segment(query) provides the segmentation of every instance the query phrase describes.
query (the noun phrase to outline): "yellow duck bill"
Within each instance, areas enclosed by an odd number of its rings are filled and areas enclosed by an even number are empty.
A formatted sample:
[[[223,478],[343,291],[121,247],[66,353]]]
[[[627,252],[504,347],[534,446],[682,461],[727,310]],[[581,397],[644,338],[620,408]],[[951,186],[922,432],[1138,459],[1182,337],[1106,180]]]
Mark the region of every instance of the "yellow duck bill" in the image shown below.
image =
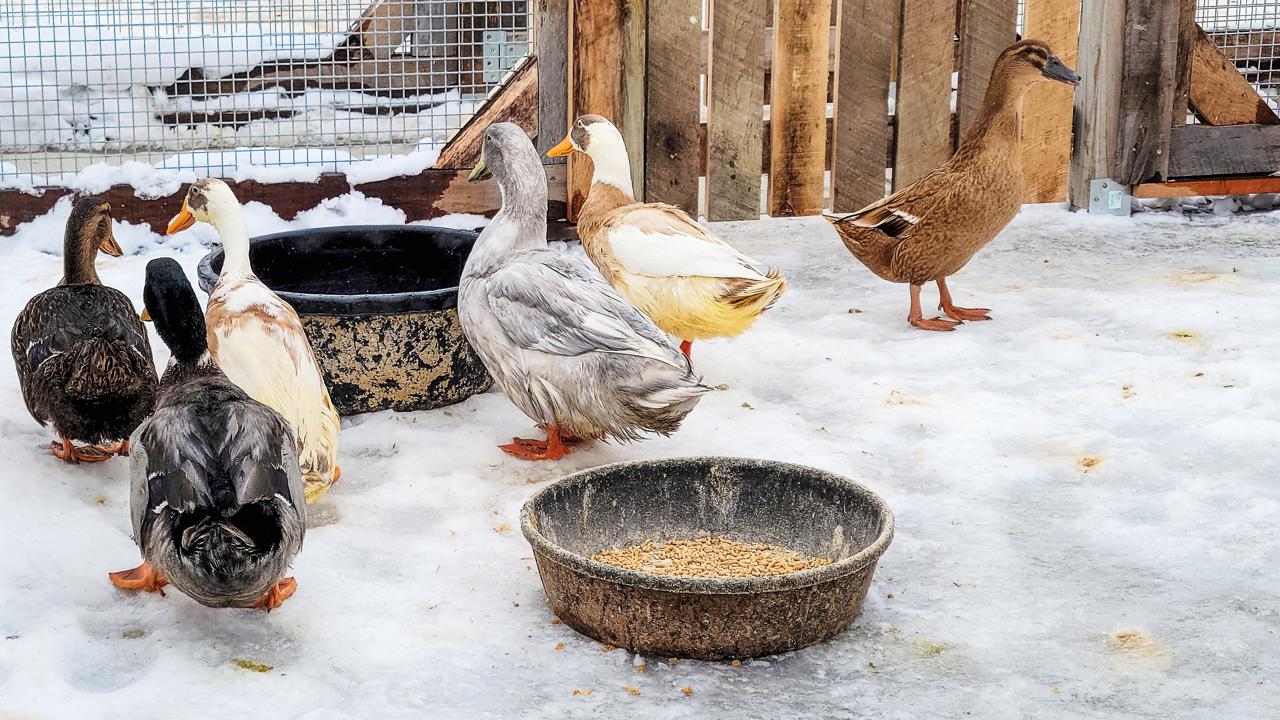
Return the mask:
[[[165,233],[171,235],[186,229],[195,224],[196,220],[189,208],[185,199],[184,199],[182,208],[179,213],[170,220]]]

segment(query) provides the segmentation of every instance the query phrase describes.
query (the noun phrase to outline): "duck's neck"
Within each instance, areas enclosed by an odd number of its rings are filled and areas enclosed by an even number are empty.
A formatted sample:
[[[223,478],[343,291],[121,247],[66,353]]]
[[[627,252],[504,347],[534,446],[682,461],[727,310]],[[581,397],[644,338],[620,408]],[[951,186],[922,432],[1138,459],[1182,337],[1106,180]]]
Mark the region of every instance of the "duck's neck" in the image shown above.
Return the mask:
[[[593,185],[600,184],[611,186],[634,203],[635,198],[632,181],[629,159],[625,146],[620,142],[612,143],[591,155],[594,167],[593,176]]]
[[[957,158],[970,158],[976,155],[1016,148],[1020,141],[1021,118],[1024,98],[1029,85],[1018,81],[1002,73],[995,73],[992,77],[983,99],[979,115],[962,138],[956,153]],[[1014,151],[1011,156],[1015,161],[1021,156]]]
[[[187,382],[208,377],[219,377],[223,375],[222,371],[213,360],[210,354],[207,350],[195,358],[187,359],[171,358],[162,375],[160,393],[157,399],[159,404],[164,404],[170,391]]]
[[[98,252],[98,243],[94,238],[72,235],[73,231],[69,229],[67,238],[64,245],[64,274],[60,284],[64,285],[81,284],[102,284],[96,272],[96,256]]]
[[[238,207],[231,209],[224,209],[212,218],[212,223],[218,232],[223,246],[224,258],[220,276],[225,277],[245,277],[254,275],[250,264],[250,245],[247,227],[243,216]]]
[[[505,178],[499,182],[501,194],[501,209],[482,231],[465,263],[464,276],[490,266],[499,259],[519,250],[542,248],[547,247],[547,192],[544,175],[540,166],[529,172]]]

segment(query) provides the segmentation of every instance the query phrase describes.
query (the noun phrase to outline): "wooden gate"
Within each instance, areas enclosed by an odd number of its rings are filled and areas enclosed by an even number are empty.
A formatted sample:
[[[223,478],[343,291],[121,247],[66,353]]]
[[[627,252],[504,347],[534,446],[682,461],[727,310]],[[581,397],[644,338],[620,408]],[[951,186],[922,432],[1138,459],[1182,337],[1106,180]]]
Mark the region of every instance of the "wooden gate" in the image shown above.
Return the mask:
[[[1270,83],[1271,65],[1279,54],[1280,2],[1250,4],[1270,19],[1247,28],[1232,22],[1208,32],[1197,23],[1197,0],[1085,0],[1080,41],[1083,79],[1076,110],[1078,128],[1071,191],[1072,205],[1090,207],[1089,180],[1110,178],[1137,197],[1280,192],[1280,178],[1267,177],[1280,169],[1280,120],[1254,84]],[[1254,73],[1253,83],[1241,71]]]
[[[706,0],[686,0],[568,0],[568,118],[593,112],[614,119],[630,148],[636,187],[649,199],[703,211],[710,220],[754,219],[761,215],[809,215],[828,207],[841,211],[854,210],[915,179],[950,158],[958,137],[975,118],[996,55],[1016,39],[1019,0]],[[1028,103],[1024,129],[1032,201],[1065,200],[1071,141],[1071,93],[1067,87],[1045,84]],[[1080,0],[1025,0],[1024,35],[1045,40],[1070,64],[1074,63]],[[567,173],[571,217],[589,189],[590,160],[574,157]]]

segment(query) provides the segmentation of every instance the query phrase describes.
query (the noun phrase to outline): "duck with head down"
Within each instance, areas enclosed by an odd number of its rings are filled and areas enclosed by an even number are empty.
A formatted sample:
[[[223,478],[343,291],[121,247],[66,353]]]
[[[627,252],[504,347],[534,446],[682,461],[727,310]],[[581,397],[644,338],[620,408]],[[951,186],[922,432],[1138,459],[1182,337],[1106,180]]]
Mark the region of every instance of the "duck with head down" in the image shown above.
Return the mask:
[[[1024,96],[1032,86],[1049,80],[1075,86],[1080,78],[1057,58],[1045,43],[1027,39],[1008,48],[996,60],[979,116],[961,140],[956,153],[947,163],[880,201],[844,217],[827,216],[852,254],[870,270],[887,281],[910,284],[911,305],[907,322],[925,330],[951,330],[962,321],[990,320],[987,309],[955,307],[945,279],[958,271],[1015,217],[1025,195],[1020,147],[1020,124]],[[919,298],[922,285],[936,281],[940,295],[939,307],[950,319],[924,319]]]
[[[226,375],[255,399],[278,411],[293,427],[309,501],[320,497],[341,473],[335,461],[340,423],[312,348],[296,311],[258,279],[250,266],[250,239],[239,202],[224,181],[208,178],[192,184],[180,213],[171,221],[167,231],[172,235],[202,220],[217,228],[224,250],[224,260],[218,280],[211,291],[205,316],[210,353]]]
[[[102,284],[96,272],[95,259],[99,252],[117,257],[123,254],[113,235],[110,205],[99,197],[76,200],[64,236],[64,273],[58,285],[32,298],[16,319],[12,332],[12,351],[24,398],[31,415],[42,425],[51,423],[59,439],[49,446],[54,455],[70,463],[107,461],[114,454],[128,454],[128,435],[152,412],[157,380],[147,334],[130,300],[120,291]],[[73,438],[92,444],[76,447]]]

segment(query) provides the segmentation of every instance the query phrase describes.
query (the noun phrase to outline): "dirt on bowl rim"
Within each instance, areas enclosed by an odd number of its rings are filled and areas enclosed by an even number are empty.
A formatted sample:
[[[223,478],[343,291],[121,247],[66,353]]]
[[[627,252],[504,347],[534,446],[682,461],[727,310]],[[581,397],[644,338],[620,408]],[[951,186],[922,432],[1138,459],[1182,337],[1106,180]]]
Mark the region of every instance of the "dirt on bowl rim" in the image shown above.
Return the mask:
[[[596,579],[654,591],[703,594],[757,594],[792,590],[816,585],[850,575],[876,563],[892,541],[895,524],[894,515],[882,498],[866,485],[825,470],[799,464],[765,459],[724,456],[684,456],[649,460],[625,461],[598,466],[573,473],[536,492],[523,505],[520,516],[521,531],[535,552],[563,566]],[[799,471],[809,476],[811,482],[821,482],[860,494],[881,518],[881,528],[874,541],[855,554],[820,567],[779,575],[745,578],[711,578],[662,575],[616,567],[570,551],[552,542],[538,530],[534,515],[534,506],[545,496],[587,484],[597,475],[630,467],[652,467],[655,463],[694,462],[736,464],[751,462]]]

